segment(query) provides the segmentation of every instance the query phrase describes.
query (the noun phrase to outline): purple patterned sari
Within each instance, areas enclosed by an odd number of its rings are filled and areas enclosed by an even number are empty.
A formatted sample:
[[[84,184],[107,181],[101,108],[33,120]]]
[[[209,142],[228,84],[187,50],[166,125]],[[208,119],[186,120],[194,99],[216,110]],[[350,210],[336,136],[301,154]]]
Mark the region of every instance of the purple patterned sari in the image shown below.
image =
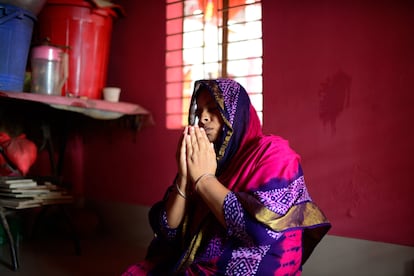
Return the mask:
[[[238,82],[226,79],[196,81],[192,100],[193,105],[200,90],[208,89],[216,101],[224,121],[223,134],[220,141],[216,146],[218,161],[217,177],[220,182],[232,191],[225,198],[223,208],[226,224],[224,228],[198,197],[188,201],[188,212],[181,226],[176,229],[169,229],[166,217],[164,203],[173,187],[169,188],[163,201],[153,205],[149,215],[151,225],[156,235],[149,248],[146,261],[129,268],[125,275],[300,275],[302,266],[318,243],[330,228],[330,223],[309,196],[300,164],[300,158],[289,146],[287,141],[278,136],[262,134],[260,122],[245,90]],[[195,117],[190,113],[190,123]]]

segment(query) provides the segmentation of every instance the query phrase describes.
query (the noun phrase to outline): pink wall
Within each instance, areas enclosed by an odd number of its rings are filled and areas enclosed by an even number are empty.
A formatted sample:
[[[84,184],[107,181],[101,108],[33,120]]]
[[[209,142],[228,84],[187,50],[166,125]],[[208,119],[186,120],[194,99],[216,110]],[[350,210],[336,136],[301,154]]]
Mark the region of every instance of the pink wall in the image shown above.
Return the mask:
[[[280,134],[289,139],[292,145],[302,156],[305,176],[314,199],[319,203],[334,224],[330,234],[380,241],[414,245],[414,224],[410,221],[414,216],[413,198],[414,188],[411,172],[413,167],[411,160],[414,153],[412,123],[414,116],[413,100],[414,82],[414,4],[406,5],[399,1],[361,1],[356,4],[351,1],[274,1],[266,0],[264,4],[264,131]]]
[[[409,221],[414,217],[413,198],[414,186],[410,176],[414,139],[409,122],[413,118],[414,64],[413,56],[414,42],[413,27],[414,19],[412,6],[397,4],[403,1],[368,1],[352,4],[348,1],[283,1],[265,0],[263,4],[264,58],[264,131],[283,135],[302,156],[306,179],[314,200],[323,208],[334,225],[330,234],[396,243],[414,245],[414,225]],[[131,130],[99,124],[83,136],[84,150],[84,188],[87,197],[144,205],[150,205],[160,198],[175,174],[175,148],[179,131],[170,131],[165,128],[165,77],[164,56],[165,40],[164,1],[124,1],[119,2],[127,11],[127,17],[117,20],[114,25],[108,79],[108,84],[122,86],[121,100],[140,104],[152,112],[156,124],[135,133]]]
[[[119,86],[123,89],[119,100],[138,104],[151,111],[156,125],[143,128],[139,133],[127,128],[108,127],[104,124],[98,124],[92,133],[85,135],[84,140],[86,154],[85,155],[85,191],[88,197],[149,205],[162,196],[166,185],[170,184],[175,175],[175,146],[178,140],[176,131],[170,131],[165,128],[165,60],[164,56],[165,46],[165,1],[118,1],[126,11],[126,17],[115,20],[112,38],[110,62],[107,82],[108,86]]]

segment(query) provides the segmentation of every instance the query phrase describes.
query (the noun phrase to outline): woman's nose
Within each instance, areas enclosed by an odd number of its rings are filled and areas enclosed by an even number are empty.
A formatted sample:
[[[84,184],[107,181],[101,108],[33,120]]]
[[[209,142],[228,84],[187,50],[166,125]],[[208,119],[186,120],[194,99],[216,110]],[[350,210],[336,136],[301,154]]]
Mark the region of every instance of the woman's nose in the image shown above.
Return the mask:
[[[209,113],[205,111],[203,112],[202,113],[200,119],[201,122],[204,123],[208,122],[210,119]]]

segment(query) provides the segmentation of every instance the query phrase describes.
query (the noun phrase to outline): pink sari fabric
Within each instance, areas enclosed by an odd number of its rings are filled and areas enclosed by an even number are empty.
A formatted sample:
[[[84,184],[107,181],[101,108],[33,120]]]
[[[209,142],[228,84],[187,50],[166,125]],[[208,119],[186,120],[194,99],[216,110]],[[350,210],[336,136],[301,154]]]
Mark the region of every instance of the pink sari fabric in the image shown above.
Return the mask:
[[[330,228],[330,224],[321,211],[313,202],[307,190],[298,154],[289,147],[289,143],[282,138],[274,135],[263,135],[260,122],[244,88],[235,81],[226,79],[204,80],[196,82],[192,100],[193,105],[200,88],[208,89],[216,101],[224,121],[223,134],[220,142],[215,145],[218,157],[218,169],[216,175],[219,181],[231,191],[226,197],[223,206],[226,227],[222,227],[212,213],[199,214],[198,210],[206,210],[202,200],[197,197],[187,202],[187,213],[182,225],[176,229],[169,229],[165,213],[165,203],[169,193],[174,187],[170,186],[164,199],[153,206],[149,215],[151,225],[156,235],[149,248],[146,262],[130,267],[128,275],[300,275],[302,266],[314,248]],[[190,123],[193,118],[190,109]]]

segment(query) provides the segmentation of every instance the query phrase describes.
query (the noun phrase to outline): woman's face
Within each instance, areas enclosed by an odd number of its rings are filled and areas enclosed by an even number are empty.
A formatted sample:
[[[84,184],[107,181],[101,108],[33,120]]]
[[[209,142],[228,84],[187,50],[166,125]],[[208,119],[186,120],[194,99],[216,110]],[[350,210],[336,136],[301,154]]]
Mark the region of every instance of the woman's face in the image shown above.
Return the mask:
[[[197,98],[197,106],[196,115],[199,120],[198,125],[204,129],[210,142],[216,142],[222,133],[223,120],[221,116],[220,112],[214,99],[207,90],[202,90],[199,94]]]

